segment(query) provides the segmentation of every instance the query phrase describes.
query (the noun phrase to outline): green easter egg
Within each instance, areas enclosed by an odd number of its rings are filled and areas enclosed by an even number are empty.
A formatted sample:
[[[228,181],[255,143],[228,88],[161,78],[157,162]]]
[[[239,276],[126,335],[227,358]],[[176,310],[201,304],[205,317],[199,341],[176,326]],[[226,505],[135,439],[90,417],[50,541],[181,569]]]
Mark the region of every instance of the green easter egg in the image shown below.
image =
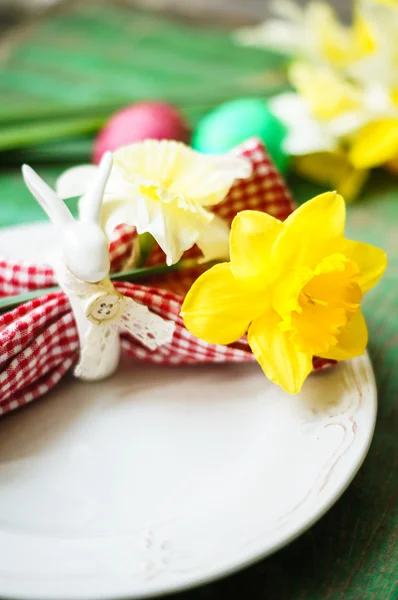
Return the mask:
[[[265,100],[257,98],[240,98],[220,105],[201,119],[194,131],[192,145],[194,149],[207,154],[216,154],[223,153],[251,137],[259,137],[265,144],[267,149],[276,165],[281,172],[286,172],[290,160],[282,148],[282,143],[287,132],[285,126],[270,111]]]

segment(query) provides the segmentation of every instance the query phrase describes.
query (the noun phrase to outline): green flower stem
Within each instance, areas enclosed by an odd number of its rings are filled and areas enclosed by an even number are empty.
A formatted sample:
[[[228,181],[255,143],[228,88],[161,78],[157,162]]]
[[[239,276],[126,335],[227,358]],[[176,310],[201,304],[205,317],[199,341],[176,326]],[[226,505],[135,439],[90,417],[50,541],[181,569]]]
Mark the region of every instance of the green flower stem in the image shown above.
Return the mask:
[[[59,292],[61,287],[55,286],[54,287],[50,287],[36,290],[0,299],[0,313],[7,312],[29,301],[44,295],[54,292]]]
[[[145,264],[155,244],[155,240],[151,234],[147,232],[139,235],[140,254],[138,266],[141,267]]]
[[[151,276],[171,273],[198,266],[202,266],[209,268],[214,265],[216,261],[201,263],[196,259],[187,259],[170,266],[164,265],[159,265],[151,267],[143,267],[130,270],[125,272],[112,274],[110,277],[112,281],[125,281],[132,282],[151,277]],[[52,287],[44,288],[0,299],[0,313],[8,312],[29,301],[47,294],[62,291],[58,285]]]

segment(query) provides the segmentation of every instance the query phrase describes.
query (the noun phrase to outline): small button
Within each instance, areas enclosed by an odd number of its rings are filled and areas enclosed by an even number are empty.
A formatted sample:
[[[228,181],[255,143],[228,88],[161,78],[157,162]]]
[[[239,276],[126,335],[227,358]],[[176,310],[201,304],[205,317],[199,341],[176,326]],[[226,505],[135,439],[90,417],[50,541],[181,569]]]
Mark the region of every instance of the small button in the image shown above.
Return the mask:
[[[94,323],[97,324],[104,322],[110,323],[119,320],[123,313],[126,307],[125,301],[122,295],[114,294],[101,293],[90,298],[85,313],[87,318]]]

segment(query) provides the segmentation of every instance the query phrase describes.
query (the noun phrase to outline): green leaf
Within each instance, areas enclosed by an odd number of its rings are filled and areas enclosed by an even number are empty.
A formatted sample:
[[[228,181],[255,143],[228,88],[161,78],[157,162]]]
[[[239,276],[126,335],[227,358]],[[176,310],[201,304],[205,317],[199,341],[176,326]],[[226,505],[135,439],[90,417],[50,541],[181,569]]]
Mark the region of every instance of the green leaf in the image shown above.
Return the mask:
[[[117,5],[94,6],[90,3],[80,3],[69,6],[38,24],[25,39],[12,49],[5,64],[0,67],[0,149],[17,149],[29,147],[38,159],[45,156],[42,143],[94,132],[117,108],[138,100],[160,99],[172,102],[179,106],[194,125],[201,116],[219,103],[240,96],[267,96],[285,87],[284,67],[286,60],[268,51],[237,46],[227,30],[209,30],[173,21],[156,13],[140,11]]]
[[[23,122],[0,128],[0,150],[12,148],[18,148],[25,145],[31,145],[35,143],[54,139],[67,138],[78,133],[85,133],[95,131],[106,121],[105,117],[82,117],[77,116],[67,119],[50,119],[45,121],[33,122]]]
[[[22,178],[20,168],[10,170],[0,173],[0,187],[1,191],[0,200],[0,227],[4,227],[33,222],[47,220],[47,216],[26,187]],[[55,167],[38,169],[39,175],[47,182],[53,186],[57,177],[63,172],[65,167],[62,165]],[[66,201],[74,216],[77,214],[77,198]]]

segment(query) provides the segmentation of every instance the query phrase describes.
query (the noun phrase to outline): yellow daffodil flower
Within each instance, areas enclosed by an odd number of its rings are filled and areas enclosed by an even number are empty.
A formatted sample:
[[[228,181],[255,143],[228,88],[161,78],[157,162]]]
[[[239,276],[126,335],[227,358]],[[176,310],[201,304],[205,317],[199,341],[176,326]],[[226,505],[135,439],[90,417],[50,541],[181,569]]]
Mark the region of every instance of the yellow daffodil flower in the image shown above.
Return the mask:
[[[297,173],[318,183],[334,188],[349,201],[356,200],[368,177],[368,170],[364,168],[356,168],[349,159],[348,153],[343,143],[343,139],[339,137],[334,129],[337,119],[322,120],[313,116],[309,103],[301,96],[293,91],[273,97],[269,102],[270,109],[285,125],[287,134],[283,142],[283,148],[286,153],[293,157],[293,168]]]
[[[373,82],[367,87],[349,81],[328,68],[297,62],[292,65],[289,74],[297,92],[288,92],[275,97],[269,103],[270,110],[286,125],[287,134],[283,142],[284,151],[295,157],[294,164],[299,172],[315,180],[332,185],[349,200],[355,199],[367,178],[367,170],[394,161],[398,155],[398,103],[393,95],[383,86]]]
[[[199,338],[211,343],[229,344],[235,342],[247,332],[250,347],[268,378],[290,393],[297,393],[311,370],[313,356],[342,360],[360,355],[365,351],[368,336],[366,324],[360,309],[362,296],[377,283],[386,268],[386,255],[382,250],[364,243],[344,239],[345,207],[344,199],[333,191],[321,195],[304,204],[283,222],[267,214],[255,211],[242,211],[233,221],[230,238],[230,262],[216,265],[198,278],[185,298],[181,313],[187,329]]]
[[[248,177],[251,172],[250,161],[230,154],[213,156],[200,154],[182,143],[168,140],[148,140],[120,148],[114,152],[112,171],[106,186],[102,211],[102,220],[106,233],[110,236],[117,225],[124,223],[135,226],[139,234],[150,233],[165,253],[167,265],[175,264],[185,251],[197,244],[203,254],[203,261],[228,258],[229,227],[222,219],[214,215],[208,208],[222,202],[236,179]],[[62,198],[84,194],[88,189],[98,167],[90,165],[76,167],[64,173],[57,182],[57,191]],[[80,203],[80,210],[84,215],[84,195]]]
[[[394,95],[385,87],[374,82],[362,87],[344,80],[335,73],[307,65],[295,64],[291,70],[292,81],[296,88],[301,101],[307,105],[309,114],[316,122],[322,131],[325,151],[330,143],[330,139],[334,140],[334,151],[337,147],[340,151],[347,150],[346,155],[353,169],[362,170],[377,167],[395,159],[398,155],[398,102]],[[279,118],[284,122],[291,121],[291,115],[285,115],[289,107],[284,106],[284,112],[279,110]],[[300,128],[301,137],[305,137],[304,130],[306,125],[302,120],[290,128]],[[273,99],[278,113],[278,99]],[[293,135],[296,140],[300,135],[296,130]],[[284,143],[289,146],[289,132]],[[304,150],[308,141],[302,143]]]
[[[398,161],[398,46],[396,42],[398,29],[398,0],[357,0],[354,5],[352,26],[344,26],[338,22],[331,7],[324,2],[312,1],[302,8],[284,0],[277,0],[275,10],[279,18],[268,20],[258,28],[241,30],[237,35],[238,41],[246,44],[267,46],[291,54],[295,59],[289,70],[289,79],[296,92],[284,94],[271,100],[270,109],[286,125],[288,133],[283,142],[285,152],[299,158],[293,162],[302,173],[315,174],[315,180],[330,182],[350,200],[358,196],[369,169],[394,164]],[[333,167],[337,165],[337,171],[333,175]]]
[[[289,71],[289,75],[291,82],[296,89],[298,95],[307,106],[310,115],[319,123],[321,127],[337,140],[349,140],[368,124],[386,120],[393,121],[398,118],[398,105],[391,90],[380,84],[373,81],[366,85],[360,85],[347,80],[340,74],[325,67],[320,67],[306,63],[294,62]],[[288,118],[279,110],[281,120]],[[286,113],[289,107],[285,105],[284,112]]]
[[[235,32],[235,39],[241,44],[268,48],[308,60],[324,63],[333,67],[341,68],[367,55],[373,51],[375,42],[367,24],[356,9],[354,13],[354,23],[352,27],[346,26],[339,22],[333,9],[328,3],[316,1],[309,2],[302,8],[292,0],[275,0],[272,4],[272,12],[276,15],[258,26],[252,27],[246,27]]]

